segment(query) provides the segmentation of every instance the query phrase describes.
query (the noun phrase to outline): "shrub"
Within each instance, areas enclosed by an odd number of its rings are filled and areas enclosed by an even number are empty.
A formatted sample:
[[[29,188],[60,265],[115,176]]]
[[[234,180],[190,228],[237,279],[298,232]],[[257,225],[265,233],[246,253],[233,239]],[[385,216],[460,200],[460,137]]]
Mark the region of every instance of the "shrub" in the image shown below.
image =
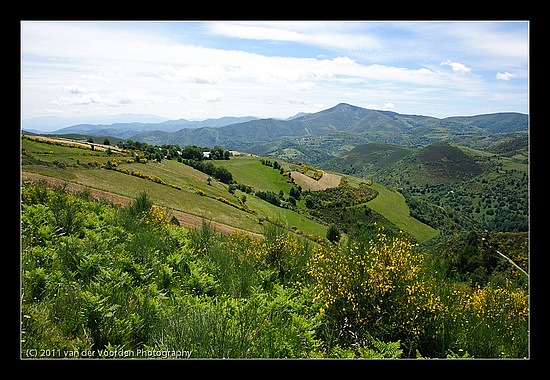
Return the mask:
[[[457,283],[449,288],[450,292],[443,299],[449,310],[445,319],[446,340],[451,342],[447,348],[449,354],[461,350],[476,358],[522,358],[528,356],[529,312],[528,294],[525,290],[511,286],[495,286],[490,283],[484,287],[479,286],[471,287],[463,283]]]
[[[427,334],[433,334],[439,325],[439,319],[444,308],[438,296],[430,292],[428,285],[423,279],[422,266],[422,257],[413,252],[413,245],[407,240],[401,237],[391,238],[381,232],[377,238],[365,242],[351,241],[345,245],[340,245],[334,248],[316,247],[310,263],[310,273],[316,282],[317,298],[321,303],[321,313],[324,313],[326,327],[325,338],[335,344],[346,346],[361,344],[365,336],[371,336],[375,339],[386,342],[400,341],[408,356],[412,354]]]
[[[336,225],[332,224],[328,229],[326,235],[327,239],[332,243],[337,243],[340,239],[340,231]]]

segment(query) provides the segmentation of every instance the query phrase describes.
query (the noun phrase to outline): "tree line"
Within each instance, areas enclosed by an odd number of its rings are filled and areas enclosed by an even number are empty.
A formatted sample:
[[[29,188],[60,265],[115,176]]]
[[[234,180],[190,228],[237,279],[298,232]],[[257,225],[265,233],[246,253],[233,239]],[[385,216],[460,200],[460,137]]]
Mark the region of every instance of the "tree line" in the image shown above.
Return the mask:
[[[221,146],[217,145],[212,148],[205,147],[201,147],[194,145],[189,145],[182,147],[176,144],[153,145],[143,142],[139,142],[131,140],[118,142],[117,146],[122,149],[131,150],[136,150],[141,151],[148,160],[155,160],[159,162],[164,159],[181,161],[184,160],[195,160],[199,161],[208,160],[229,160],[231,156],[231,152],[225,149]]]

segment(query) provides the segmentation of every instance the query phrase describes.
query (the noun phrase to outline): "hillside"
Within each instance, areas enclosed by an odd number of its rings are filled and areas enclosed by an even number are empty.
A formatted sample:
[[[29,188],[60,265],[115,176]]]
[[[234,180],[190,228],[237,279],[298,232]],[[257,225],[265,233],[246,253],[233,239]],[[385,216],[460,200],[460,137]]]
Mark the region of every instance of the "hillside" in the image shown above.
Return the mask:
[[[149,192],[157,204],[170,210],[182,225],[200,227],[203,218],[211,221],[216,229],[222,231],[241,230],[260,235],[268,223],[276,224],[314,239],[323,239],[329,226],[333,221],[330,211],[318,208],[312,210],[306,206],[305,198],[308,194],[319,193],[337,187],[349,187],[352,194],[356,194],[355,188],[359,189],[366,182],[358,178],[343,182],[341,174],[321,171],[315,168],[287,162],[273,162],[246,154],[235,155],[229,160],[209,160],[206,167],[218,168],[231,176],[232,182],[224,183],[213,174],[205,173],[203,168],[186,165],[184,160],[168,159],[147,159],[143,153],[108,146],[42,137],[24,137],[22,141],[22,179],[27,180],[44,180],[76,189],[90,188],[99,197],[112,199],[125,204],[141,190]],[[373,219],[397,229],[394,218],[385,219],[383,212],[375,212],[363,222]],[[431,234],[417,233],[418,226],[406,226],[405,230],[412,235],[424,240],[436,234],[434,229]],[[403,201],[404,213],[408,215],[408,209]],[[341,221],[352,227],[353,223]]]
[[[291,220],[302,230],[312,234],[323,236],[325,227],[315,222],[291,214],[290,210],[282,210],[267,204],[260,214],[250,211],[243,205],[239,196],[228,192],[227,185],[215,180],[208,181],[209,175],[173,160],[141,163],[135,161],[132,154],[125,153],[121,154],[101,152],[97,148],[93,151],[78,146],[47,144],[23,138],[22,171],[43,175],[127,198],[133,198],[139,190],[148,191],[159,205],[187,215],[190,220],[199,221],[196,226],[200,226],[200,218],[204,218],[220,224],[256,233],[263,233],[263,226],[258,223],[258,218],[264,217],[287,219]]]
[[[435,185],[454,182],[474,177],[480,174],[483,170],[481,165],[470,155],[457,147],[444,142],[437,142],[420,149],[415,149],[389,144],[380,144],[374,143],[358,145],[348,153],[341,156],[322,163],[321,166],[345,173],[378,180],[384,179],[384,183],[396,187],[402,187],[406,184],[391,178],[402,178],[408,186],[423,186],[424,184]]]
[[[494,118],[493,115],[479,115],[466,117],[462,116],[449,117],[444,120],[461,123],[477,127],[491,133],[510,133],[528,130],[529,124],[529,119],[525,115],[517,113],[500,113],[498,118]]]
[[[400,160],[413,152],[413,149],[390,144],[370,143],[355,146],[352,150],[339,157],[323,162],[322,166],[333,170],[355,175],[369,177],[369,174],[383,168],[390,167]]]
[[[434,228],[447,232],[480,229],[495,231],[527,231],[529,218],[529,172],[528,163],[529,151],[526,137],[506,140],[493,146],[490,151],[477,150],[441,142],[435,143],[420,149],[411,149],[393,145],[373,144],[358,145],[348,153],[337,159],[333,159],[321,164],[320,167],[370,179],[400,191],[404,196],[413,216]]]
[[[446,182],[450,182],[467,179],[474,177],[482,172],[481,166],[471,157],[458,148],[445,143],[435,143],[424,148],[416,154],[421,161],[425,171],[430,180],[430,183],[436,184],[440,181]]]
[[[508,139],[503,141],[500,143],[493,146],[489,149],[490,152],[502,155],[508,157],[518,156],[522,156],[527,159],[529,152],[529,140],[528,136],[523,136],[521,137]]]

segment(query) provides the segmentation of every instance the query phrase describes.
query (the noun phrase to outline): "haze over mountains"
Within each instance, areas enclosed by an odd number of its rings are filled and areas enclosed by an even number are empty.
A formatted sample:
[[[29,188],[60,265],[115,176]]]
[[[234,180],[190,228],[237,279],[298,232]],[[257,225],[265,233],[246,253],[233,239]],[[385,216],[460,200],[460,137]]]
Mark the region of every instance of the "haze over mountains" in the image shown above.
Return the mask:
[[[230,124],[256,119],[255,117],[225,117],[217,119],[208,119],[199,121],[182,119],[170,120],[159,116],[153,115],[118,114],[110,116],[100,116],[89,118],[36,117],[23,120],[23,130],[37,133],[47,133],[64,134],[68,133],[87,134],[95,136],[100,135],[111,134],[116,137],[125,138],[124,135],[132,135],[142,131],[176,131],[183,128],[218,127],[224,126]]]
[[[422,147],[437,141],[468,144],[470,140],[479,144],[485,140],[489,145],[498,141],[498,136],[528,132],[529,115],[518,113],[500,113],[469,116],[456,116],[441,119],[429,116],[400,114],[395,112],[368,109],[341,103],[333,107],[319,112],[307,114],[299,114],[287,119],[260,119],[252,117],[228,117],[198,121],[191,121],[183,119],[149,123],[81,124],[63,128],[49,133],[62,134],[81,134],[91,136],[110,136],[142,142],[154,145],[175,144],[180,146],[193,145],[211,147],[220,145],[227,149],[240,150],[258,154],[283,154],[290,149],[297,155],[313,153],[337,156],[344,151],[349,151],[356,145],[370,142],[394,144],[411,147]]]
[[[126,123],[132,123],[136,122],[145,123],[158,123],[170,120],[168,119],[157,115],[141,114],[127,114],[101,115],[90,117],[66,117],[54,116],[32,117],[23,119],[22,124],[23,130],[39,133],[52,133],[66,127],[82,124],[103,124]]]

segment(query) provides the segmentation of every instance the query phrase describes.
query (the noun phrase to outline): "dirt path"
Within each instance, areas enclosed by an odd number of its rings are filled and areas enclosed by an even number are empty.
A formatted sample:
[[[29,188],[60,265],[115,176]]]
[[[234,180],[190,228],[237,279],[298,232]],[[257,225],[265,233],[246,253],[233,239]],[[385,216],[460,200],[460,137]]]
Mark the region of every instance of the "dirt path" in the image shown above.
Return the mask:
[[[342,177],[339,175],[324,172],[322,177],[318,181],[308,176],[296,171],[292,171],[291,175],[297,185],[299,185],[305,190],[310,190],[314,191],[319,190],[324,190],[328,188],[337,187],[340,183]]]
[[[119,203],[123,205],[127,205],[134,200],[133,198],[111,193],[77,184],[66,181],[56,178],[22,171],[21,174],[21,181],[43,181],[52,186],[65,186],[66,191],[73,193],[77,193],[82,191],[87,188],[91,196],[95,199],[104,199],[114,203]],[[177,219],[181,226],[188,228],[202,228],[203,217],[190,214],[177,210],[169,210]],[[243,232],[259,238],[263,238],[263,235],[221,223],[214,221],[209,221],[213,229],[221,233],[228,234],[235,232]]]

